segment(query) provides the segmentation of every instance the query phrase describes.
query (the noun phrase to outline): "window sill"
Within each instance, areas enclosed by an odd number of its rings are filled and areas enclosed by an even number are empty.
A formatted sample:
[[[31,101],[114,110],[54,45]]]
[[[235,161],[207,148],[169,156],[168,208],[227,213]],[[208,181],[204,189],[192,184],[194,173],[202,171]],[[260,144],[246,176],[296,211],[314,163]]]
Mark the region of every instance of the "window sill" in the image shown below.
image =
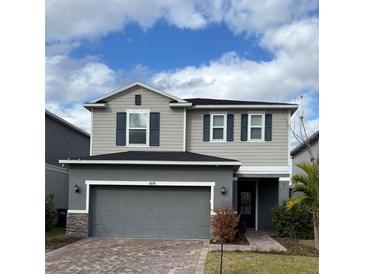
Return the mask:
[[[215,143],[225,143],[228,141],[224,140],[211,140],[208,142]]]
[[[251,139],[246,142],[258,143],[262,143],[266,141],[264,140],[259,139],[261,140],[259,140]]]
[[[145,144],[139,144],[141,145],[137,144],[129,144],[125,146],[128,147],[151,147],[149,145]]]

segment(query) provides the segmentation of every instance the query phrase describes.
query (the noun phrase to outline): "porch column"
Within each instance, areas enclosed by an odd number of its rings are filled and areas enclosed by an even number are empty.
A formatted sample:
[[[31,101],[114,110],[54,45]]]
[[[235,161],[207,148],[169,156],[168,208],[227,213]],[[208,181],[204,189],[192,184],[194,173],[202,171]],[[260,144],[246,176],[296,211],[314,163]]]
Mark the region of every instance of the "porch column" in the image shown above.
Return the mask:
[[[278,204],[279,206],[285,201],[289,199],[289,186],[290,178],[288,177],[280,177],[278,183]]]

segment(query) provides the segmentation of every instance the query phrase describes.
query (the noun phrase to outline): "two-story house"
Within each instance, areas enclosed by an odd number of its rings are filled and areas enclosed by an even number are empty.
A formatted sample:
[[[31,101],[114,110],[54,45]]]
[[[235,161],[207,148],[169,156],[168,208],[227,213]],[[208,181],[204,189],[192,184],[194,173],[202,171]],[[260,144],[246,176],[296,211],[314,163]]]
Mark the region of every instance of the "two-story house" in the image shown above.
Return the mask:
[[[88,133],[49,111],[45,109],[45,191],[46,197],[53,192],[54,198],[55,208],[59,210],[64,210],[68,208],[69,180],[69,169],[62,167],[58,160],[72,157],[85,155],[89,155],[90,140],[90,136]],[[60,219],[57,223],[61,224]]]
[[[289,178],[289,137],[288,122],[298,106],[294,104],[195,98],[196,99],[183,99],[138,82],[112,92],[83,105],[91,112],[91,130],[90,156],[63,160],[59,163],[68,164],[70,171],[69,198],[67,233],[85,236],[118,236],[134,238],[179,238],[202,239],[210,237],[210,223],[213,210],[227,203],[233,206],[250,228],[258,230],[271,230],[271,209],[288,198]]]

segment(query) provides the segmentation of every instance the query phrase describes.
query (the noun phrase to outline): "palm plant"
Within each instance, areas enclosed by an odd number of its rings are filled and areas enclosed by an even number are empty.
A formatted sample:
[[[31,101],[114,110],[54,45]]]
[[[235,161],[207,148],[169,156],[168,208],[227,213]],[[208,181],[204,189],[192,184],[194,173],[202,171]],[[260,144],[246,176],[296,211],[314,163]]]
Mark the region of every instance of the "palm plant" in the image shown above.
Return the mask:
[[[306,173],[304,174],[294,174],[292,178],[293,182],[293,193],[297,192],[301,193],[302,197],[302,202],[306,204],[311,208],[313,217],[312,217],[314,229],[315,243],[316,249],[319,249],[319,160],[308,163],[300,163],[296,165]]]

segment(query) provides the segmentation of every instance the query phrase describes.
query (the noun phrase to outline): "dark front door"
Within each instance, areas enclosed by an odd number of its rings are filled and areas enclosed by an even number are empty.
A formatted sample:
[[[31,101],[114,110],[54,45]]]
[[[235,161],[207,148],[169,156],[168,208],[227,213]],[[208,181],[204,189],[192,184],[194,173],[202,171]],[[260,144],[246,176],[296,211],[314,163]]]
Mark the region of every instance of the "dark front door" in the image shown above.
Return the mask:
[[[255,224],[256,194],[256,182],[254,181],[238,181],[238,212],[240,215],[240,220],[245,222],[248,228],[255,228]]]

